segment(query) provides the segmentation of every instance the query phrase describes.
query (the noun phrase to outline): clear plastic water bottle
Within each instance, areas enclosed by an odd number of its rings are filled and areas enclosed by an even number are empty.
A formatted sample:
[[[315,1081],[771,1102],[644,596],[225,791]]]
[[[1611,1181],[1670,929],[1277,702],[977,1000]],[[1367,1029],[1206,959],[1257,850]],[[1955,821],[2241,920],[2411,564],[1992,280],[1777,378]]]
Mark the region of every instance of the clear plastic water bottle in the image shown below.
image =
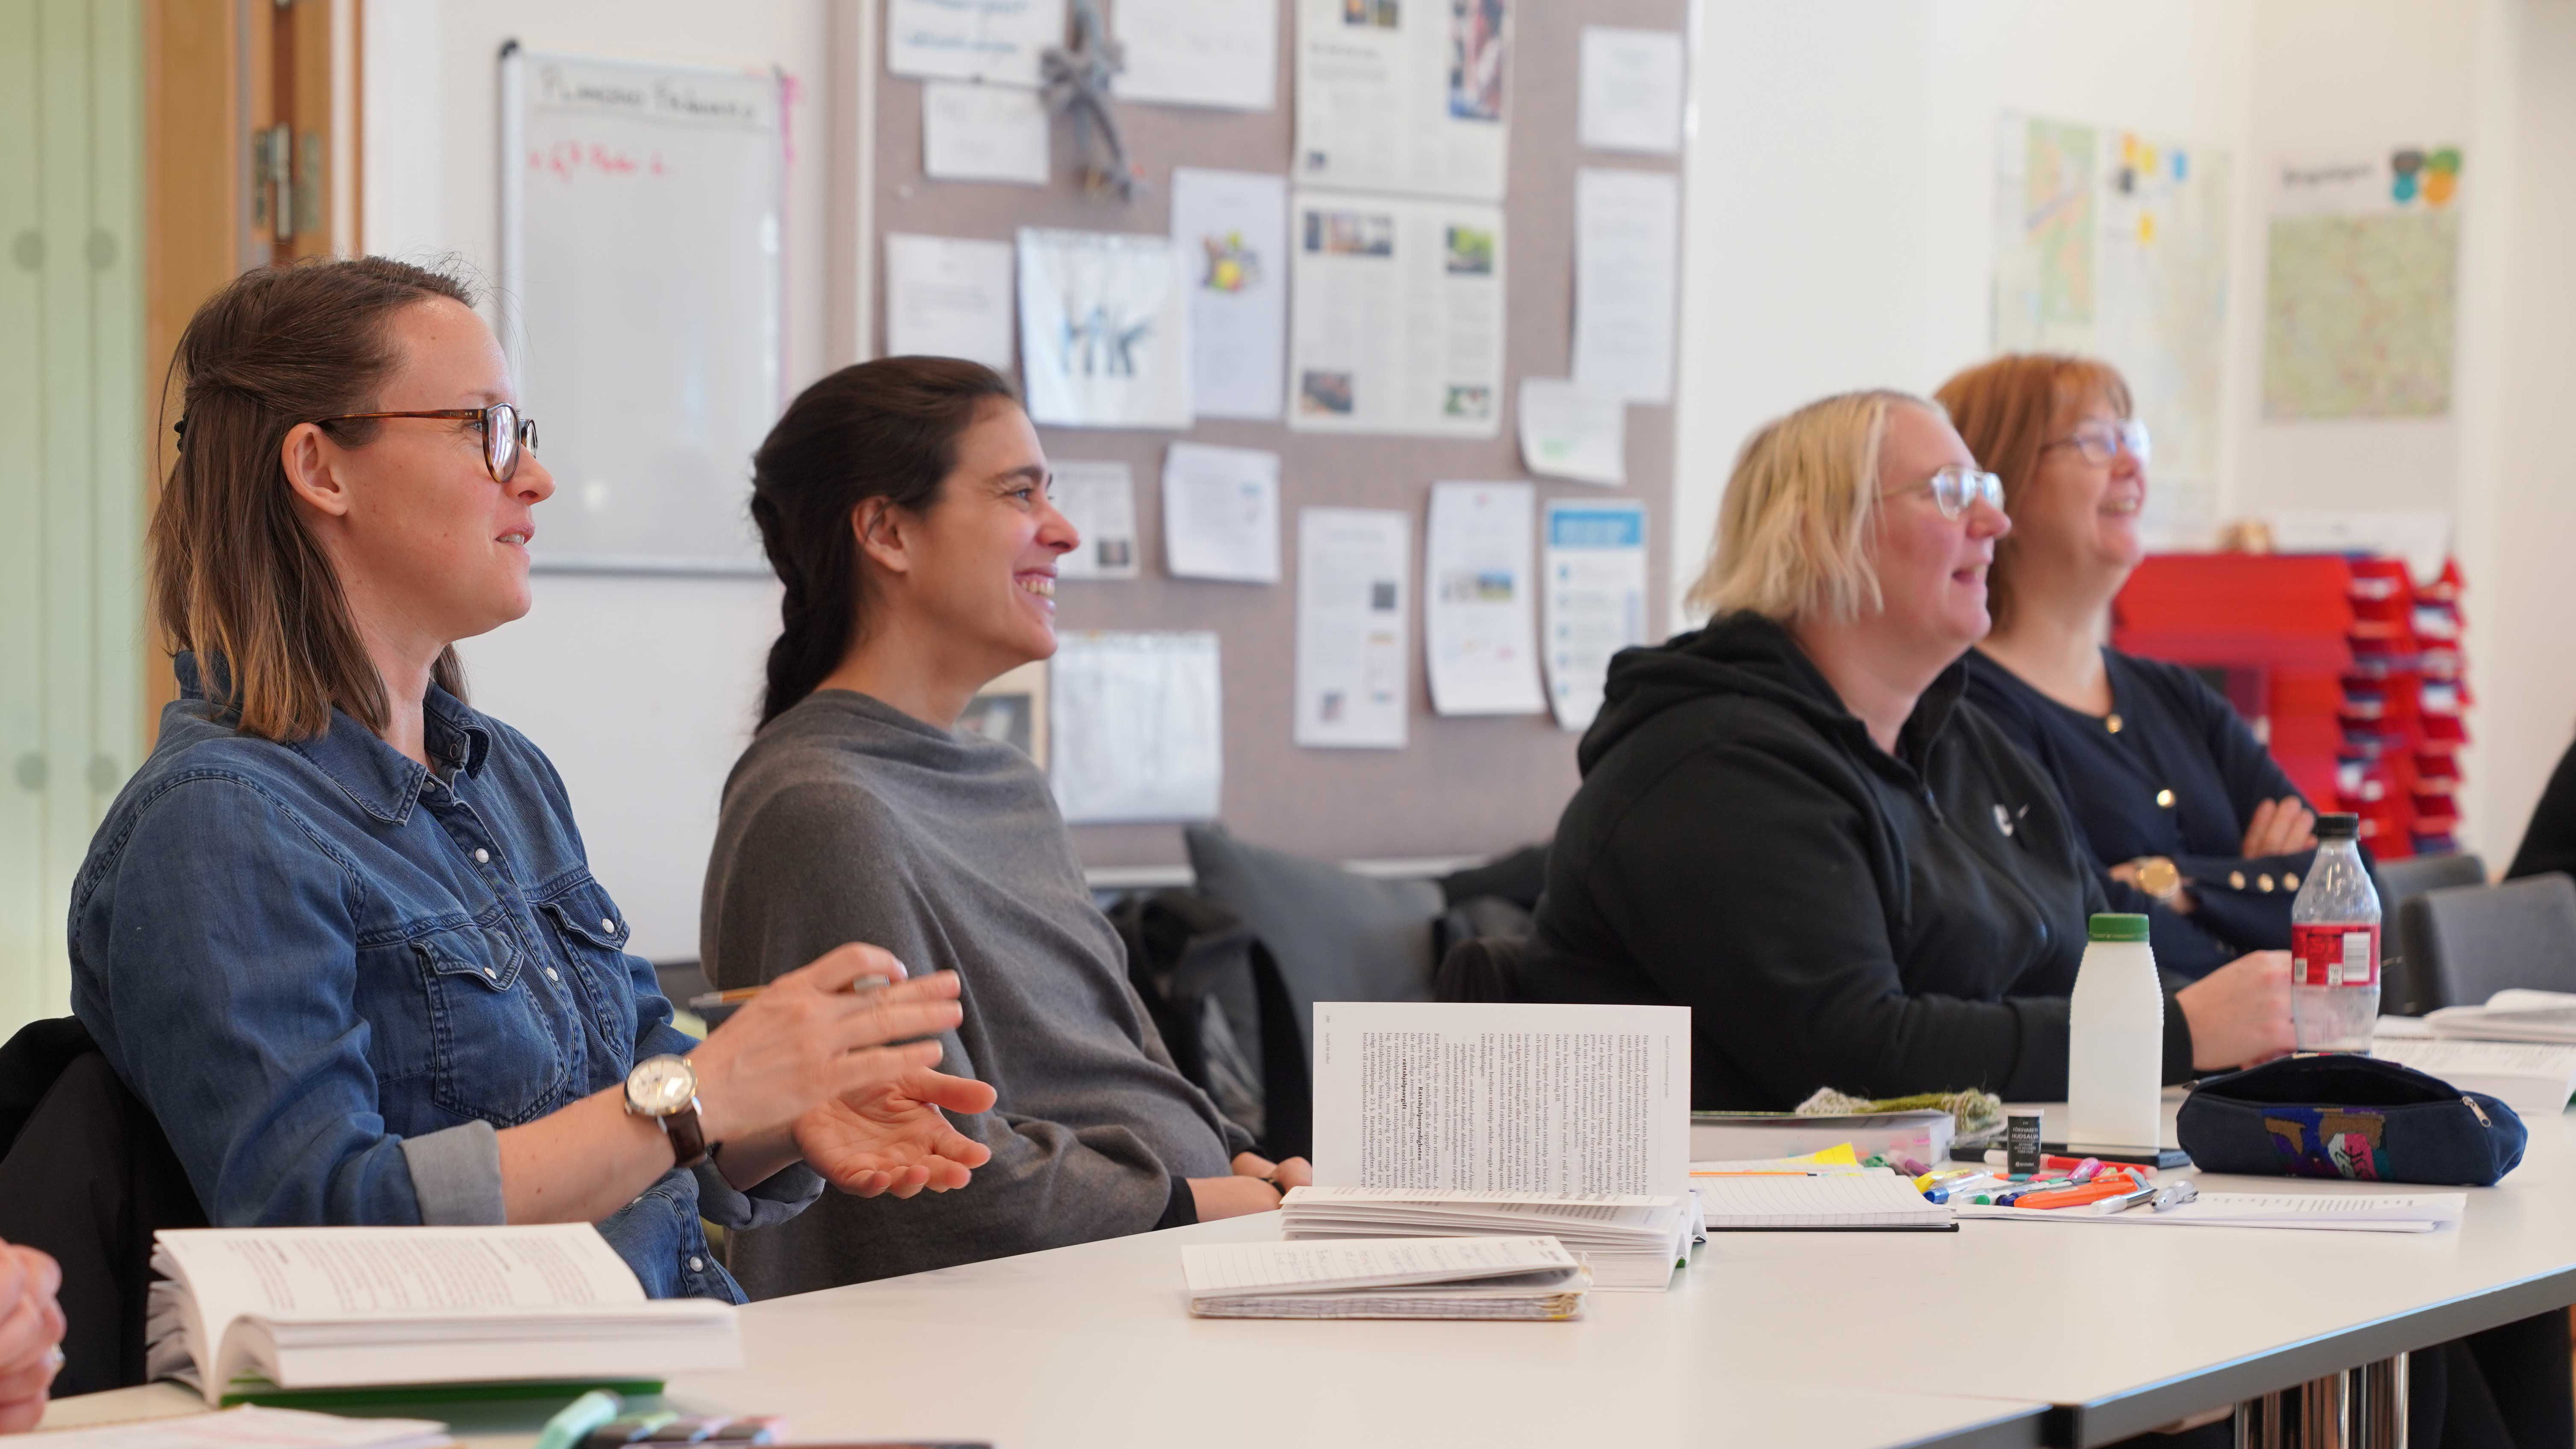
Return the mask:
[[[2292,905],[2292,1002],[2296,1047],[2301,1052],[2367,1052],[2372,1044],[2380,995],[2382,907],[2357,849],[2358,817],[2347,812],[2319,815],[2314,830],[2320,842],[2312,866]]]

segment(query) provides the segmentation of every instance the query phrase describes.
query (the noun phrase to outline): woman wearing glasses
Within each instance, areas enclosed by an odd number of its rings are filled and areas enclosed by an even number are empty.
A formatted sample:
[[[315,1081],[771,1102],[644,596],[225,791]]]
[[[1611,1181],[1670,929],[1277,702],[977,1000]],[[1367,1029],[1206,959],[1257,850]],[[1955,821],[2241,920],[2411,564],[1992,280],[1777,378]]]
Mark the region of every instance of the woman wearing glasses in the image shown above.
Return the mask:
[[[1934,405],[1898,392],[1829,397],[1758,430],[1736,461],[1709,561],[1689,598],[1714,616],[1706,627],[1613,661],[1603,708],[1578,751],[1585,779],[1559,825],[1522,989],[1534,999],[1679,1003],[1694,1007],[1693,1097],[1699,1108],[1783,1109],[1825,1086],[1872,1097],[1978,1086],[2021,1101],[2063,1098],[2068,1070],[2067,997],[2101,891],[2050,781],[1962,696],[1965,652],[1988,631],[1986,576],[1997,542],[2011,531],[1999,490]],[[2174,995],[2165,1019],[2167,1079],[2273,1056],[2291,1046],[2286,959],[2275,954],[2229,967]]]
[[[935,1071],[936,1044],[890,1046],[958,1023],[955,977],[911,979],[881,950],[849,944],[786,976],[703,1044],[676,1031],[649,964],[624,952],[625,918],[588,867],[560,779],[526,738],[467,706],[453,644],[524,614],[533,510],[553,491],[495,341],[453,278],[373,257],[251,272],[201,307],[178,345],[185,387],[179,449],[151,529],[151,588],[182,686],[149,757],[110,807],[74,884],[69,935],[75,1013],[157,1118],[215,1225],[596,1223],[653,1296],[742,1296],[706,1248],[700,1217],[742,1228],[784,1219],[832,1184],[861,1196],[960,1187],[987,1155],[939,1114],[988,1107],[992,1089]],[[866,977],[899,983],[863,999],[849,989]]]
[[[2169,973],[2196,980],[2245,951],[2287,949],[2290,905],[2315,850],[2314,814],[2239,715],[2190,670],[2113,651],[2101,643],[2108,606],[2143,554],[2138,522],[2147,491],[2148,436],[2119,374],[2099,361],[2051,355],[2011,355],[1962,371],[1937,393],[1973,452],[2001,477],[2013,534],[1999,545],[1988,583],[1995,628],[1970,657],[1969,696],[2047,770],[2077,823],[2079,836],[2116,909],[2149,913],[2157,963]]]

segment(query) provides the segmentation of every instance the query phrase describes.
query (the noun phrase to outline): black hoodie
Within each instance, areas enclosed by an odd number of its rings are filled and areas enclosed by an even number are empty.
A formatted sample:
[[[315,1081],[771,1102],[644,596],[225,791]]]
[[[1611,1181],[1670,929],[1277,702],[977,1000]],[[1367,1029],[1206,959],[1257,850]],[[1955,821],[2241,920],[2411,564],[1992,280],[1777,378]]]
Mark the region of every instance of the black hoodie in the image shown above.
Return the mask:
[[[1687,1004],[1694,1009],[1693,1105],[1705,1109],[1788,1109],[1821,1086],[1871,1097],[1980,1087],[2020,1101],[2063,1099],[2067,1083],[2068,996],[2101,893],[2050,783],[1992,722],[1962,700],[1964,669],[1954,664],[1922,695],[1893,756],[1881,750],[1782,626],[1754,614],[1735,614],[1660,646],[1627,650],[1611,663],[1604,707],[1578,751],[1584,780],[1558,827],[1525,986],[1536,999]],[[2190,1036],[2168,990],[2165,1013],[2166,1080],[2189,1077]]]

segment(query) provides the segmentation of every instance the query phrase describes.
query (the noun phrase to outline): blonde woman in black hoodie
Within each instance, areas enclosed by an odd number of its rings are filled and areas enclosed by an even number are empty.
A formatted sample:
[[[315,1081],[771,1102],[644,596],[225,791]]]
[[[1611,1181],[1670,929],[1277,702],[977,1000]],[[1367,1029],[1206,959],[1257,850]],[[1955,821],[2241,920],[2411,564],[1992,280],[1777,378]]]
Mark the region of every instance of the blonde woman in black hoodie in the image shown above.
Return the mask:
[[[1822,1086],[1873,1096],[1980,1086],[2023,1101],[2063,1098],[2067,1075],[2067,997],[2101,891],[2047,778],[1962,697],[1962,656],[1989,628],[1985,580],[1996,540],[2010,530],[1999,493],[1936,406],[1907,394],[1869,391],[1823,399],[1758,430],[1737,460],[1708,565],[1689,598],[1714,616],[1708,627],[1614,659],[1604,706],[1579,750],[1584,779],[1557,832],[1524,988],[1538,999],[1670,1002],[1695,1008],[1694,1103],[1703,1108],[1786,1108]],[[2286,954],[2261,951],[2168,995],[2166,1079],[2262,1060],[2292,1047]]]

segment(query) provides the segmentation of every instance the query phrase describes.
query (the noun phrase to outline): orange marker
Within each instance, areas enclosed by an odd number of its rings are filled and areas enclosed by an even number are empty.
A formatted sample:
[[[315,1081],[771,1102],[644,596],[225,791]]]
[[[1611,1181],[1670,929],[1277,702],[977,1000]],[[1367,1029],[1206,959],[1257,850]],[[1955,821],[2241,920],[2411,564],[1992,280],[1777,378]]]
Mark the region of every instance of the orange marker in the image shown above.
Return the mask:
[[[2135,1191],[2139,1184],[2124,1175],[2096,1179],[2080,1187],[2031,1194],[2017,1200],[2014,1205],[2018,1207],[2040,1209],[2076,1206]]]

